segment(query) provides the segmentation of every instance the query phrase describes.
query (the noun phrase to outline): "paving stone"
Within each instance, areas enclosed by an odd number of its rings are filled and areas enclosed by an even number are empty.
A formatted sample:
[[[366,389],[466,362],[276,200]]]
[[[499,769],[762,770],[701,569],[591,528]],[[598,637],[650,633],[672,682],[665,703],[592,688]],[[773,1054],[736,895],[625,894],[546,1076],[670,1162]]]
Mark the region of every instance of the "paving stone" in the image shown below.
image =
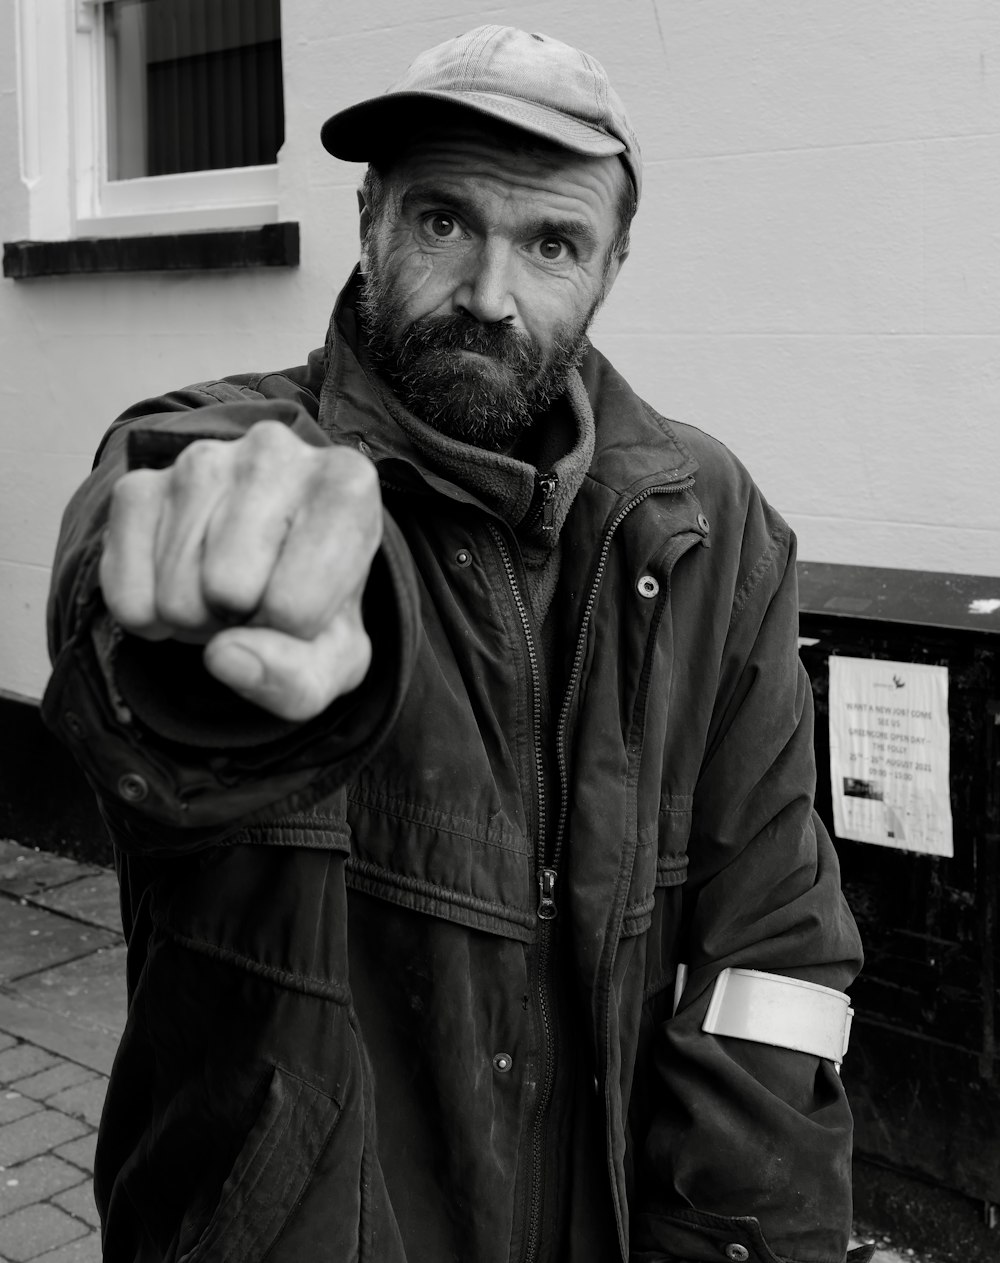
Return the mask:
[[[38,1110],[42,1107],[39,1102],[14,1091],[9,1091],[0,1095],[0,1126],[14,1121]]]
[[[79,1138],[87,1131],[86,1125],[79,1120],[53,1110],[44,1109],[0,1127],[0,1166],[10,1167]]]
[[[0,840],[0,891],[15,895],[26,895],[105,871],[93,865],[87,865],[46,852],[35,851],[8,840]]]
[[[80,959],[57,965],[10,984],[8,989],[11,994],[49,1011],[79,1020],[118,1039],[124,1027],[127,1013],[126,970],[126,948],[122,945],[106,946]],[[96,930],[92,933],[107,934]]]
[[[3,1032],[0,1032],[0,1052],[12,1046],[17,1042],[14,1037]]]
[[[114,1034],[105,1027],[95,1023],[85,1011],[61,1012],[17,995],[0,985],[0,1028],[57,1056],[106,1075],[111,1072],[121,1033],[119,1029]]]
[[[96,1207],[93,1188],[91,1181],[85,1181],[66,1191],[53,1196],[52,1201],[71,1214],[94,1227],[100,1227],[100,1218]]]
[[[102,947],[110,947],[119,944],[122,937],[104,929],[84,925],[55,913],[0,896],[0,977],[9,981],[91,953]]]
[[[82,1118],[95,1128],[99,1126],[108,1084],[104,1077],[96,1077],[90,1081],[69,1088],[56,1094],[46,1102],[47,1106],[72,1116]]]
[[[44,1154],[0,1172],[0,1217],[26,1205],[47,1200],[52,1197],[82,1184],[90,1187],[91,1177],[76,1167],[50,1154]],[[2,1240],[2,1224],[0,1224],[0,1240]]]
[[[58,1249],[36,1257],[31,1263],[102,1263],[102,1254],[100,1234],[95,1230],[86,1235]]]
[[[29,1077],[16,1080],[12,1086],[19,1094],[41,1101],[59,1092],[86,1082],[94,1078],[94,1072],[73,1062],[63,1061]]]
[[[32,903],[60,911],[79,920],[104,927],[123,937],[118,882],[114,873],[101,869],[95,874],[43,891],[32,897]]]
[[[89,1232],[87,1226],[57,1207],[47,1204],[38,1204],[23,1208],[6,1217],[3,1222],[3,1248],[6,1256],[15,1263],[23,1263],[83,1236]]]
[[[7,1088],[20,1080],[43,1071],[56,1063],[56,1058],[48,1052],[29,1043],[22,1043],[0,1053],[0,1084]]]
[[[58,1146],[54,1151],[56,1155],[80,1168],[88,1173],[92,1174],[94,1169],[94,1160],[97,1137],[97,1131],[92,1131],[82,1136],[64,1144]]]

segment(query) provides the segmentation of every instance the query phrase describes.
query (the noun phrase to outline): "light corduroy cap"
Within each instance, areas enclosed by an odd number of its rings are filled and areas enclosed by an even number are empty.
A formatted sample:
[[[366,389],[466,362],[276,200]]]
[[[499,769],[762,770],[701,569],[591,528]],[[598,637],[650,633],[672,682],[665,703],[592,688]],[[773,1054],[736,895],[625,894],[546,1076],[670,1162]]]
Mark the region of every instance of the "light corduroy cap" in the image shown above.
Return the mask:
[[[382,94],[341,110],[326,121],[321,130],[322,143],[332,155],[350,161],[369,161],[385,150],[413,117],[414,105],[422,101],[437,101],[455,105],[504,122],[577,154],[597,157],[619,155],[635,187],[637,200],[641,189],[641,154],[622,102],[598,60],[549,36],[496,25],[484,25],[419,54],[401,80]]]

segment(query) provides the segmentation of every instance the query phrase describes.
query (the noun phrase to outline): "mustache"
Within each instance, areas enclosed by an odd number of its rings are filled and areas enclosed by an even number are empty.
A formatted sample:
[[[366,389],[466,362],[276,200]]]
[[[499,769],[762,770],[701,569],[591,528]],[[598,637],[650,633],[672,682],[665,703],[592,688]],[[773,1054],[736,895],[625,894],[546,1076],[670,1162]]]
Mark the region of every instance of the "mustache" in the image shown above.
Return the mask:
[[[507,323],[484,324],[460,312],[448,315],[421,317],[411,323],[401,339],[402,348],[406,353],[417,356],[430,352],[469,351],[493,358],[516,372],[531,374],[537,372],[542,363],[542,355],[531,339]]]

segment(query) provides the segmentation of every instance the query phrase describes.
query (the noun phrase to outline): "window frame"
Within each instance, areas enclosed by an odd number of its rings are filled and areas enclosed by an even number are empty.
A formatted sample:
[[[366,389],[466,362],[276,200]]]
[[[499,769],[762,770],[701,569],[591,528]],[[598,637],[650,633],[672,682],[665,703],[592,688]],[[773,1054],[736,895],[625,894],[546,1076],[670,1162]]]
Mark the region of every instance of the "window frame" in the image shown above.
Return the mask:
[[[103,28],[105,0],[18,0],[19,82],[22,117],[22,177],[29,190],[30,231],[33,237],[108,237],[221,228],[240,228],[278,222],[279,159],[271,165],[201,171],[117,181],[106,180],[106,99]]]

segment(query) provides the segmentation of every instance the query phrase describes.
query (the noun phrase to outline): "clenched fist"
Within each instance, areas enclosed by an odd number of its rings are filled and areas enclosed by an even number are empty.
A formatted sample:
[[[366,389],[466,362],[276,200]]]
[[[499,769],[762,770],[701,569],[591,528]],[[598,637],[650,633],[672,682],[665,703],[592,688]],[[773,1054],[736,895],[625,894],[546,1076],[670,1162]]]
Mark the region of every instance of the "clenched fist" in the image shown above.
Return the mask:
[[[151,640],[171,638],[203,645],[207,671],[243,697],[289,721],[309,720],[362,681],[370,663],[371,646],[361,619],[361,597],[382,529],[381,503],[375,466],[352,448],[309,446],[278,421],[261,421],[235,441],[198,440],[185,448],[172,466],[162,470],[137,470],[123,475],[114,487],[99,574],[105,602],[112,617],[129,633]]]

